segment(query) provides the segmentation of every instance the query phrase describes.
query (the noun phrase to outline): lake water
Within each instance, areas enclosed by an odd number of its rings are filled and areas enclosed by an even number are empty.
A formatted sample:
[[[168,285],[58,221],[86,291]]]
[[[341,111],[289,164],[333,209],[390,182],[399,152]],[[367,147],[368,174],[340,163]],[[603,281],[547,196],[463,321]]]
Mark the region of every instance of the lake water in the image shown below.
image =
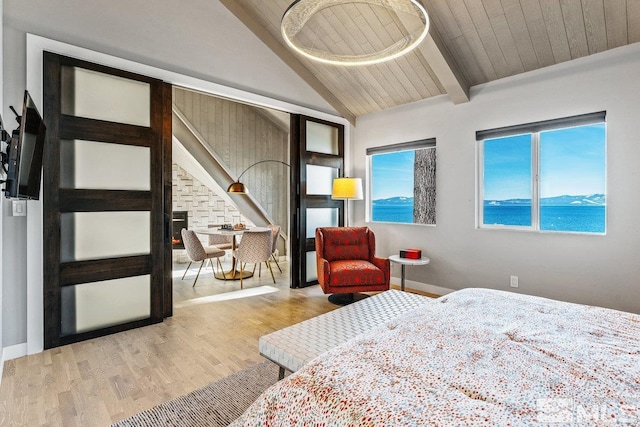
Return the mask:
[[[385,222],[408,223],[413,223],[413,205],[374,205],[372,209],[372,221]]]
[[[598,233],[604,233],[606,221],[605,206],[541,206],[540,229],[547,231],[589,232]],[[517,206],[484,206],[484,224],[493,224],[523,226],[529,226],[531,222],[531,207],[524,205]],[[374,205],[372,209],[372,220],[380,222],[413,223],[413,205],[378,206]]]
[[[605,206],[542,206],[540,209],[540,229],[547,231],[587,232],[604,233],[606,221],[605,215]],[[484,224],[493,224],[523,226],[529,226],[531,223],[531,207],[525,205],[521,206],[484,206]]]

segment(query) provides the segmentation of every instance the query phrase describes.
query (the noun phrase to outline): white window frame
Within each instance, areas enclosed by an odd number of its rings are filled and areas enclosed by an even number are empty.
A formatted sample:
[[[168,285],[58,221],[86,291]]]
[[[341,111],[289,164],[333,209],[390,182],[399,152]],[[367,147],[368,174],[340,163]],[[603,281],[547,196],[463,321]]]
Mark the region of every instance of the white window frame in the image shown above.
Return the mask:
[[[372,179],[373,167],[372,163],[373,155],[380,154],[384,154],[403,151],[413,151],[430,148],[436,149],[436,138],[429,138],[419,140],[388,145],[375,147],[370,147],[366,149],[367,162],[366,163],[366,170],[367,190],[365,199],[366,205],[366,223],[373,223],[403,225],[430,226],[434,228],[437,224],[437,205],[436,208],[436,222],[432,224],[425,224],[413,222],[399,222],[373,221],[372,215],[373,191]]]
[[[540,230],[540,133],[547,131],[605,123],[605,198],[607,193],[606,188],[606,176],[607,172],[606,163],[607,140],[606,131],[606,111],[588,114],[506,127],[486,130],[476,132],[476,157],[477,161],[476,168],[477,172],[476,179],[476,229],[483,229],[530,231],[544,233],[557,233],[595,235],[605,235],[607,228],[607,208],[605,207],[605,233],[552,230]],[[520,135],[531,135],[531,226],[525,226],[494,224],[484,224],[484,141],[492,139],[517,136]]]

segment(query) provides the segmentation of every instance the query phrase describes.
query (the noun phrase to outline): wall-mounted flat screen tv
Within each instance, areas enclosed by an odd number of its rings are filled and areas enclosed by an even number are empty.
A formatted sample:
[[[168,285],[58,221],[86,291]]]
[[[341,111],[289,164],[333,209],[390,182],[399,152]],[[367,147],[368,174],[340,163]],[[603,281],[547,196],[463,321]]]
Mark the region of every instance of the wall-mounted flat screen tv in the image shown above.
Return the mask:
[[[12,133],[12,137],[7,149],[7,156],[8,160],[6,185],[4,191],[6,198],[39,199],[41,180],[43,153],[46,129],[43,121],[29,93],[25,90],[22,114],[19,121],[21,126]]]

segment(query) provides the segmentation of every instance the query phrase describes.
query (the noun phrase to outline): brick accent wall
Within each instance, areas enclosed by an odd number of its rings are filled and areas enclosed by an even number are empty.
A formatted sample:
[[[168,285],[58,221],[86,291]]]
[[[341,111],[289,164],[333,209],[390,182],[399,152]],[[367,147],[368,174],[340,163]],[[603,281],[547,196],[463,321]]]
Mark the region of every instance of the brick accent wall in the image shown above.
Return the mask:
[[[188,211],[189,229],[202,229],[207,228],[209,224],[216,224],[229,223],[234,224],[242,222],[251,227],[255,225],[245,218],[233,205],[228,203],[221,197],[199,181],[178,165],[174,163],[172,167],[172,207],[174,211]],[[182,263],[188,263],[189,261],[185,250],[173,250],[173,262]],[[198,235],[204,246],[208,245],[207,235]]]

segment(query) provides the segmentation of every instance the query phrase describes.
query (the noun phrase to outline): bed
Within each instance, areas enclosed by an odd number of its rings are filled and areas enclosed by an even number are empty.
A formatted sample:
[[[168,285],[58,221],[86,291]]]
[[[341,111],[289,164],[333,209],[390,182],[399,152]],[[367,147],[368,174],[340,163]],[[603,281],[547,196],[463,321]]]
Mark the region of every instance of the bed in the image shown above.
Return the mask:
[[[509,426],[556,425],[576,423],[611,425],[640,425],[640,315],[487,289],[466,289],[450,294],[390,321],[319,356],[298,371],[268,389],[232,426],[473,426],[480,425]]]

